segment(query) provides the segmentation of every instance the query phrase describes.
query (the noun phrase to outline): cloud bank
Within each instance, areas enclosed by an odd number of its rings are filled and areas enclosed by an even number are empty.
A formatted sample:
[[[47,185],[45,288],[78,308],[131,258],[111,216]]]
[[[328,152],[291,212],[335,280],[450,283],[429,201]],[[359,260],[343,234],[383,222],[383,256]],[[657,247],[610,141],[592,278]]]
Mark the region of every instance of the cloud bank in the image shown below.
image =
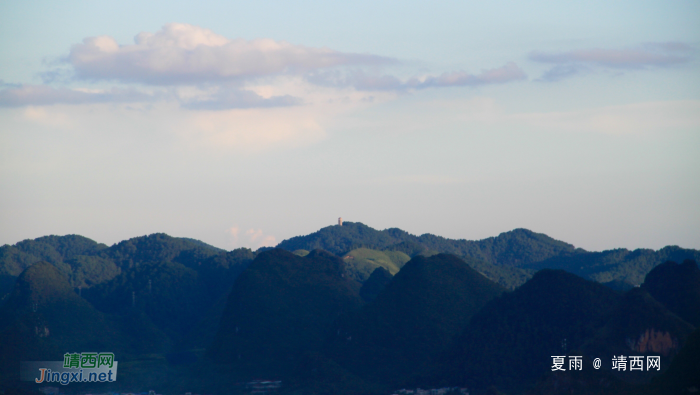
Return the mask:
[[[275,236],[270,235],[265,235],[261,229],[257,229],[252,228],[245,231],[242,238],[240,237],[241,229],[236,224],[225,232],[231,234],[232,245],[236,247],[242,246],[255,249],[263,247],[273,247],[277,244]]]
[[[376,65],[389,64],[397,62],[390,58],[372,55],[345,53],[325,48],[313,48],[270,39],[230,39],[214,33],[210,30],[187,24],[169,23],[156,33],[141,33],[135,37],[135,43],[130,45],[119,45],[112,37],[106,36],[86,38],[83,42],[72,47],[67,59],[74,69],[78,78],[89,80],[113,80],[157,85],[190,84],[231,80],[242,80],[282,74],[299,74],[319,69],[347,65]]]
[[[591,69],[593,67],[606,69],[627,70],[667,67],[691,61],[692,48],[685,43],[670,42],[668,43],[648,43],[632,49],[603,49],[599,48],[585,49],[562,52],[552,52],[534,51],[529,54],[529,60],[541,63],[554,64],[553,68],[544,73],[540,80],[545,81],[557,81]]]
[[[12,85],[0,83],[0,107],[41,106],[62,104],[73,105],[108,103],[133,103],[151,101],[175,102],[183,109],[198,111],[222,111],[240,109],[287,107],[311,104],[316,92],[324,92],[330,101],[347,100],[348,88],[361,92],[383,91],[392,94],[432,88],[467,87],[506,83],[526,79],[525,73],[513,62],[474,75],[461,70],[434,75],[425,75],[402,79],[394,75],[382,73],[382,69],[401,63],[396,59],[382,56],[342,52],[326,48],[316,48],[268,39],[230,39],[203,28],[187,24],[171,23],[154,33],[143,32],[135,36],[133,44],[121,45],[111,36],[90,37],[73,46],[59,67],[43,73],[46,85]],[[117,84],[121,88],[103,89],[80,89],[56,86],[70,84]]]
[[[106,103],[113,102],[120,103],[152,101],[156,99],[156,96],[143,93],[133,88],[124,89],[118,88],[112,88],[108,90],[95,90],[91,91],[85,90],[70,89],[64,87],[56,88],[44,85],[20,85],[9,87],[0,91],[0,107],[18,107],[30,105],[78,104],[95,103]]]
[[[361,70],[357,70],[347,73],[343,73],[339,70],[325,71],[310,74],[306,77],[312,83],[325,86],[344,87],[353,87],[358,90],[369,91],[403,91],[411,89],[418,89],[469,86],[476,86],[511,82],[527,79],[526,74],[512,61],[501,67],[483,71],[479,74],[470,74],[464,71],[448,72],[435,76],[414,77],[404,81],[392,75],[373,75]]]
[[[215,94],[208,97],[185,101],[181,104],[185,108],[195,110],[212,110],[214,111],[221,110],[258,108],[285,107],[299,105],[303,103],[303,99],[289,95],[273,96],[266,99],[253,91],[234,89],[221,89]]]

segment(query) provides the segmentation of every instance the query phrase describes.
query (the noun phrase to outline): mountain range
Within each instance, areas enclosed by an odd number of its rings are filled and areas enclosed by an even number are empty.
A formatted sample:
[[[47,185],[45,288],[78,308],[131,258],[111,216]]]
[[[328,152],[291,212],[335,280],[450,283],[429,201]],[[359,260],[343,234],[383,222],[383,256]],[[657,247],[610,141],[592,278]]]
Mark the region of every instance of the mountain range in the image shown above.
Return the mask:
[[[108,247],[78,235],[42,237],[0,247],[0,390],[36,391],[37,387],[17,380],[17,360],[61,360],[63,353],[107,349],[119,356],[120,379],[110,389],[148,390],[157,387],[164,393],[250,393],[245,383],[255,379],[282,380],[281,393],[388,394],[400,388],[464,387],[475,393],[662,393],[667,389],[684,391],[700,385],[688,369],[699,364],[694,350],[700,318],[700,251],[671,246],[658,250],[617,250],[590,252],[523,228],[480,241],[454,240],[428,234],[415,236],[396,228],[378,231],[360,223],[349,222],[283,241],[275,248],[222,250],[193,239],[157,234],[129,239]],[[611,372],[609,361],[615,354],[661,355],[661,372]],[[593,357],[603,358],[605,370],[578,372],[551,372],[552,355],[581,355],[588,368]],[[79,384],[78,391],[106,389]]]

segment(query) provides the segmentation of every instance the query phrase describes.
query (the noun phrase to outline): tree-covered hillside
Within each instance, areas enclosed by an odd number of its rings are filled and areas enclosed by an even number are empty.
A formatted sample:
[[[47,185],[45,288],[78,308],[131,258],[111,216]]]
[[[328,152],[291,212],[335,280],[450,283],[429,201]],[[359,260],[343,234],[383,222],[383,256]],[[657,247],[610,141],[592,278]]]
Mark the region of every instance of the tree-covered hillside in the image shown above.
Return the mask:
[[[455,341],[436,375],[441,376],[451,385],[465,385],[471,388],[485,389],[492,385],[497,385],[499,389],[511,392],[523,391],[544,373],[550,370],[553,355],[567,355],[569,350],[576,350],[600,327],[603,315],[620,300],[620,295],[607,287],[559,270],[542,270],[521,287],[490,302],[476,314]]]
[[[342,314],[358,308],[362,303],[359,293],[359,285],[345,276],[345,264],[340,258],[318,249],[303,257],[297,256],[280,248],[260,253],[245,271],[237,279],[229,297],[218,332],[207,353],[216,361],[235,365],[237,370],[254,371],[275,375],[287,375],[305,353],[318,351],[332,321]]]
[[[657,300],[662,303],[671,311],[683,319],[696,327],[700,326],[700,269],[695,261],[687,259],[681,264],[669,261],[657,266],[646,275],[642,288],[646,290]]]
[[[599,252],[589,252],[545,235],[525,229],[517,229],[502,233],[497,236],[475,241],[450,239],[430,234],[415,236],[395,227],[380,231],[360,223],[344,222],[342,226],[335,225],[326,227],[306,236],[299,236],[280,242],[277,247],[293,251],[299,249],[311,250],[317,248],[323,249],[338,255],[344,255],[353,249],[364,248],[378,250],[401,251],[410,256],[427,253],[450,253],[465,259],[472,267],[492,280],[511,290],[528,280],[536,271],[547,268],[564,270],[594,281],[605,283],[616,289],[628,289],[643,282],[645,275],[656,266],[668,260],[681,262],[685,259],[700,260],[700,251],[670,246],[657,250],[641,249],[633,251],[618,249]]]
[[[129,346],[136,343],[122,332],[117,320],[98,311],[89,303],[75,293],[65,277],[53,265],[46,262],[38,262],[21,273],[10,295],[0,308],[0,382],[17,379],[19,361],[61,361],[65,352],[77,350],[112,350],[121,354],[140,351]],[[148,336],[143,327],[138,336]]]
[[[685,249],[675,246],[668,246],[656,251],[649,249],[639,249],[632,251],[625,249],[617,249],[598,252],[589,252],[571,255],[556,256],[539,262],[528,264],[526,268],[537,270],[547,268],[564,270],[601,283],[607,283],[615,280],[626,283],[632,286],[639,285],[643,282],[646,275],[655,267],[666,261],[682,262],[688,258],[700,262],[700,250]]]
[[[362,309],[340,317],[333,327],[326,350],[328,356],[358,376],[374,381],[392,382],[397,384],[429,366],[454,336],[460,332],[471,316],[490,300],[502,293],[504,289],[481,275],[456,256],[445,254],[439,254],[427,258],[418,256],[409,261],[370,303]]]
[[[13,246],[0,246],[0,291],[6,300],[19,275],[36,262],[47,262],[60,273],[74,293],[81,295],[99,311],[151,327],[166,334],[165,342],[178,343],[194,336],[205,342],[211,340],[212,326],[217,326],[222,309],[215,309],[215,302],[220,299],[228,292],[236,278],[256,256],[250,249],[239,249],[227,252],[194,239],[176,238],[163,234],[151,235],[133,238],[108,247],[81,236],[48,236],[20,242]]]
[[[366,281],[374,270],[381,266],[393,275],[399,272],[406,262],[408,262],[411,258],[403,252],[399,251],[381,251],[364,248],[359,248],[346,253],[343,257],[349,277],[360,282]]]
[[[475,269],[497,283],[511,289],[525,282],[534,272],[520,268],[527,264],[563,254],[567,255],[583,252],[568,244],[525,229],[518,229],[479,241],[455,240],[429,234],[415,236],[397,228],[393,228],[379,231],[360,223],[344,222],[342,226],[330,226],[308,235],[295,237],[281,242],[277,247],[291,251],[321,249],[343,256],[348,255],[352,250],[367,249],[402,252],[410,256],[427,253],[449,253],[465,259]],[[370,271],[362,276],[367,278]]]
[[[520,267],[533,262],[538,262],[553,256],[582,252],[571,245],[525,229],[518,229],[503,233],[498,236],[476,241],[448,239],[430,234],[415,236],[397,228],[392,228],[381,231],[376,230],[361,223],[344,222],[342,226],[330,226],[308,235],[295,237],[281,242],[277,247],[292,251],[299,249],[311,250],[322,249],[340,255],[357,248],[366,248],[378,250],[398,250],[414,255],[423,250],[432,250],[485,261],[500,266]]]

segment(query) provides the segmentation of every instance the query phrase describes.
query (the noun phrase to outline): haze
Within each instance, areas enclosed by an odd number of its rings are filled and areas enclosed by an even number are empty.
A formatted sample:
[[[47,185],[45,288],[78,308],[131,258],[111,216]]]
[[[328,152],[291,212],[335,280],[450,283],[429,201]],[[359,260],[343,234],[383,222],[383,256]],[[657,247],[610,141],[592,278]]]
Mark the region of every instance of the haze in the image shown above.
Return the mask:
[[[695,1],[485,2],[215,2],[62,1],[0,3],[0,245],[51,234],[79,234],[107,244],[155,232],[199,239],[220,248],[259,247],[334,224],[339,216],[379,229],[398,227],[414,234],[431,233],[452,238],[480,239],[516,228],[527,228],[586,249],[683,247],[700,249],[700,67],[700,3]]]

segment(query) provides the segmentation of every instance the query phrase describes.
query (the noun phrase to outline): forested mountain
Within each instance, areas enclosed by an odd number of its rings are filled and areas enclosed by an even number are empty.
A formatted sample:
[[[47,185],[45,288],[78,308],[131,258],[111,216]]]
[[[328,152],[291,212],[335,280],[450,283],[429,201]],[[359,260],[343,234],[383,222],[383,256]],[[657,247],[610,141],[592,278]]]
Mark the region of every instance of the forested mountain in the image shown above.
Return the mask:
[[[130,239],[109,247],[80,236],[49,236],[21,242],[13,246],[0,246],[0,271],[6,299],[21,271],[38,261],[49,262],[67,282],[70,289],[81,295],[99,311],[118,317],[122,321],[132,322],[132,327],[141,325],[157,330],[165,343],[176,343],[187,340],[193,330],[199,331],[198,336],[203,340],[210,339],[223,309],[215,309],[215,302],[226,294],[236,278],[254,258],[255,254],[250,249],[239,249],[227,252],[193,239],[175,238],[162,233]],[[211,314],[215,315],[201,323],[204,318]]]
[[[366,248],[378,250],[382,250],[392,245],[403,241],[391,235],[385,231],[378,231],[361,223],[344,222],[342,226],[329,226],[308,235],[302,236],[297,236],[283,241],[277,245],[277,248],[281,248],[289,251],[300,250],[300,249],[310,251],[316,249],[321,249],[337,255],[341,255],[357,248]]]
[[[125,269],[146,262],[174,261],[190,267],[198,266],[204,259],[226,252],[197,240],[171,237],[164,234],[154,234],[123,241],[111,247],[77,235],[57,236],[46,236],[31,240],[25,240],[12,246],[6,245],[0,247],[0,298],[10,291],[15,280],[20,273],[32,264],[39,261],[45,261],[52,264],[69,279],[70,284],[74,287],[88,288],[111,280]]]
[[[120,330],[125,327],[117,320],[98,311],[86,301],[75,293],[65,277],[52,265],[46,262],[40,262],[31,266],[20,275],[12,292],[0,308],[0,375],[0,381],[17,379],[19,361],[63,360],[63,354],[71,350],[112,350],[119,353],[152,352],[157,339],[146,327],[135,328],[141,338],[151,337],[147,345],[133,340]],[[150,347],[136,350],[133,345]]]
[[[129,268],[143,263],[169,261],[178,263],[191,268],[196,266],[205,259],[225,251],[196,240],[185,238],[176,238],[161,233],[138,237],[123,241],[99,252],[100,256],[110,259],[123,269]]]
[[[388,283],[372,302],[360,310],[340,317],[334,325],[326,350],[327,355],[353,373],[373,381],[392,382],[398,384],[431,365],[450,340],[462,330],[472,315],[490,300],[506,291],[474,270],[462,260],[454,255],[439,254],[427,258],[417,255]]]
[[[646,290],[657,300],[662,303],[671,311],[683,319],[696,327],[700,326],[700,269],[696,263],[692,260],[685,260],[681,265],[671,261],[666,262],[656,267],[647,274],[644,282],[641,287]]]
[[[342,226],[329,226],[309,235],[296,237],[280,242],[277,247],[292,251],[300,249],[309,250],[320,248],[338,255],[349,255],[353,250],[366,249],[385,251],[400,251],[411,257],[425,252],[438,253],[450,253],[467,260],[471,266],[492,280],[508,288],[513,288],[525,282],[531,276],[532,271],[521,269],[525,265],[563,254],[568,255],[584,252],[566,243],[555,240],[545,235],[535,233],[525,229],[519,229],[503,233],[498,236],[477,241],[455,240],[429,234],[415,236],[397,228],[393,228],[379,231],[360,223],[344,222]],[[370,273],[364,273],[365,280]]]
[[[361,247],[378,250],[397,250],[413,255],[424,250],[433,250],[438,252],[449,253],[462,257],[469,257],[500,266],[520,267],[552,257],[564,254],[574,254],[584,250],[577,250],[571,245],[525,229],[518,229],[503,233],[498,236],[476,241],[448,239],[430,234],[415,236],[397,228],[392,228],[381,231],[376,230],[361,223],[344,222],[342,226],[335,225],[323,228],[316,232],[305,236],[297,236],[279,243],[277,247],[292,251],[299,249],[311,250],[322,249],[340,255]]]
[[[618,249],[599,252],[588,252],[579,254],[558,256],[524,266],[529,269],[539,270],[544,268],[561,269],[601,283],[607,283],[615,280],[626,283],[631,286],[640,285],[644,280],[646,274],[659,264],[668,261],[681,262],[687,259],[700,261],[700,251],[682,248],[675,246],[668,246],[656,251],[649,249],[639,249],[632,251],[625,249]]]
[[[297,256],[280,248],[260,253],[245,271],[237,279],[229,297],[216,338],[207,352],[216,362],[236,364],[237,369],[254,370],[274,375],[288,374],[290,370],[305,353],[319,351],[331,322],[342,314],[354,310],[363,304],[359,294],[359,284],[345,276],[345,264],[340,258],[324,251],[316,250],[303,257]]]
[[[348,263],[348,275],[359,281],[365,281],[376,267],[381,266],[393,273],[412,256],[450,253],[465,259],[469,265],[492,280],[511,290],[527,281],[538,270],[545,268],[562,269],[601,283],[608,283],[611,287],[624,290],[641,283],[648,272],[656,266],[668,260],[681,262],[685,259],[700,260],[700,251],[670,246],[657,251],[649,250],[630,251],[622,249],[597,252],[588,252],[561,241],[524,229],[518,229],[485,239],[474,241],[449,239],[429,234],[415,236],[396,228],[379,231],[360,223],[346,222],[341,226],[330,226],[308,235],[294,237],[279,243],[278,248],[306,253],[315,249],[322,249],[345,258]],[[88,288],[112,279],[125,269],[146,262],[176,262],[200,272],[199,266],[207,259],[221,255],[224,251],[197,240],[185,238],[174,238],[161,233],[126,240],[109,247],[80,236],[48,236],[0,247],[0,298],[8,292],[17,276],[33,262],[44,260],[53,264],[68,277],[74,287]],[[214,281],[221,273],[210,272],[209,277]],[[229,286],[232,272],[228,272],[225,282]],[[221,292],[221,286],[216,286],[217,292]]]
[[[690,335],[685,345],[680,351],[669,367],[667,371],[653,381],[650,387],[646,392],[651,395],[680,394],[686,394],[697,393],[700,388],[700,354],[700,326]]]
[[[371,274],[369,278],[364,282],[360,291],[360,295],[364,300],[369,302],[375,299],[393,278],[390,272],[382,267],[377,267]]]
[[[12,246],[6,245],[0,247],[0,299],[10,291],[16,279],[21,273],[35,262],[44,261],[51,263],[62,273],[68,277],[73,286],[89,286],[114,277],[119,271],[118,267],[112,262],[100,258],[95,254],[108,247],[78,235],[68,235],[66,236],[47,236],[38,238],[34,240],[25,240]]]
[[[628,289],[643,282],[646,274],[656,266],[668,260],[680,262],[686,259],[700,261],[700,251],[669,246],[656,251],[648,249],[629,250],[619,249],[596,252],[589,252],[572,245],[526,229],[516,229],[497,236],[475,241],[450,239],[430,234],[416,236],[396,228],[379,231],[360,223],[344,222],[342,226],[329,226],[306,236],[299,236],[280,242],[277,247],[289,250],[319,248],[341,255],[358,248],[365,248],[377,250],[401,251],[411,256],[430,251],[454,254],[466,260],[472,267],[492,280],[510,289],[523,284],[537,271],[545,268],[561,269],[600,283],[608,283],[616,289]]]
[[[408,255],[400,251],[391,251],[389,250],[381,251],[364,248],[359,248],[349,252],[343,256],[346,266],[346,270],[350,278],[362,282],[366,281],[374,270],[381,267],[393,275],[399,272],[405,263],[412,259]]]
[[[507,392],[524,391],[546,372],[550,370],[553,355],[567,355],[569,350],[577,350],[600,326],[605,313],[620,300],[621,296],[609,288],[560,270],[542,270],[521,287],[490,302],[473,317],[469,324],[455,341],[437,375],[443,377],[448,383],[483,389],[493,385]],[[516,360],[518,367],[513,367]]]
[[[587,355],[594,355],[605,361],[602,368],[611,369],[611,359],[617,355],[655,355],[660,356],[665,366],[678,353],[681,347],[685,344],[689,334],[693,331],[694,327],[671,312],[664,306],[653,298],[643,289],[637,287],[624,294],[621,300],[606,314],[602,318],[605,322],[580,348]],[[655,372],[644,371],[631,373],[614,372],[620,380],[635,383],[648,382],[650,378]]]

